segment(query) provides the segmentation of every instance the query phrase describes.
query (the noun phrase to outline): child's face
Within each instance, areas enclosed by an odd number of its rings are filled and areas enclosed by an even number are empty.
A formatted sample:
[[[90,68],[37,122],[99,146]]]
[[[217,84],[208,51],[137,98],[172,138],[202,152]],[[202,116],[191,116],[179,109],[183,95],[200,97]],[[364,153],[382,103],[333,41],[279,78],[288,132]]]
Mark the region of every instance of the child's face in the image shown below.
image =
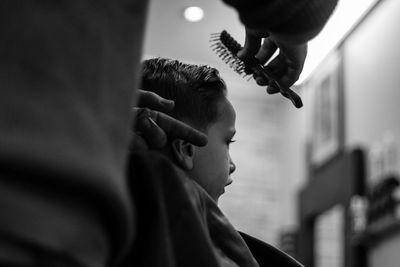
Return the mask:
[[[218,104],[220,114],[218,120],[210,126],[207,132],[208,138],[208,144],[204,147],[196,148],[193,160],[193,168],[190,173],[191,177],[206,190],[215,201],[218,201],[219,197],[225,192],[224,187],[232,183],[230,176],[230,174],[234,172],[235,166],[229,154],[229,146],[235,133],[235,122],[236,116],[234,108],[228,100],[224,97]]]

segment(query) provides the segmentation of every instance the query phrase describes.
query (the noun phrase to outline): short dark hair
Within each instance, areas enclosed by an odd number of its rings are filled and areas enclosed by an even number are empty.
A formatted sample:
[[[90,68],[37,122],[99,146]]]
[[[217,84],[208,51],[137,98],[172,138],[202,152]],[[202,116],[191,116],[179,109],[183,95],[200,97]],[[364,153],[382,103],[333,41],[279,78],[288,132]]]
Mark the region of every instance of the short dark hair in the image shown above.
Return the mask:
[[[217,69],[204,65],[185,64],[176,60],[164,58],[154,58],[143,61],[142,66],[141,89],[154,92],[162,97],[175,101],[175,108],[168,114],[177,119],[183,120],[199,130],[206,131],[210,125],[218,119],[219,114],[218,103],[227,93],[226,85],[223,79],[221,78]]]

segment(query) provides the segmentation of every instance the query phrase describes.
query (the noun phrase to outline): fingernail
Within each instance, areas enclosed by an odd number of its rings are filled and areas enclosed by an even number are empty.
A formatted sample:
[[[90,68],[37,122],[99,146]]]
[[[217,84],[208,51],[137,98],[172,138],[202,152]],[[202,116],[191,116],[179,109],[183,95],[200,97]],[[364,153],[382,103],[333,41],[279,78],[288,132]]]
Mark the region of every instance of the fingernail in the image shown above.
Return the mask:
[[[147,121],[149,122],[150,126],[150,127],[157,126],[156,122],[150,117],[147,117]]]
[[[145,117],[143,121],[143,126],[145,130],[148,130],[154,127],[158,127],[155,121],[150,117]]]
[[[156,122],[150,117],[147,117],[147,121],[149,122],[150,126],[150,127],[154,128],[152,127],[157,127],[158,129],[158,126]]]
[[[173,100],[170,100],[164,99],[160,101],[160,104],[166,108],[171,109],[173,108],[175,104]]]

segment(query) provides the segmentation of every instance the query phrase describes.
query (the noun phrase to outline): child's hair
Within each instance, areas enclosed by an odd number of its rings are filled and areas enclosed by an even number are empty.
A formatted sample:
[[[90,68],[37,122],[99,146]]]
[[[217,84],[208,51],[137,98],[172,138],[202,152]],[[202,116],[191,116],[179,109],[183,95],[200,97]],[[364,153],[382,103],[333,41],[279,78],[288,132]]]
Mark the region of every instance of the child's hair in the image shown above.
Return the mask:
[[[175,60],[163,58],[156,58],[143,61],[142,66],[141,89],[154,92],[160,96],[175,101],[175,108],[168,114],[177,119],[183,120],[199,130],[206,131],[211,124],[217,120],[219,115],[218,108],[218,101],[227,94],[226,84],[219,74],[217,69],[204,65],[200,65],[186,64]]]

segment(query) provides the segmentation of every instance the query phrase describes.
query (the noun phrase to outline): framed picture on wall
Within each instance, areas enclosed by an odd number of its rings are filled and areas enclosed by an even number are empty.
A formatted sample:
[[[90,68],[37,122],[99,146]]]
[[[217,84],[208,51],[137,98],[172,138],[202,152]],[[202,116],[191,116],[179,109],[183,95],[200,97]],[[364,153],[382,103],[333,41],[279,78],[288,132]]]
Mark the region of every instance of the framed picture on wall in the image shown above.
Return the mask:
[[[311,127],[310,131],[311,155],[311,164],[317,166],[322,164],[338,153],[343,144],[343,86],[341,70],[342,66],[341,61],[341,57],[339,51],[335,51],[327,57],[313,74],[308,83],[311,95],[311,102],[312,106],[310,114]]]

